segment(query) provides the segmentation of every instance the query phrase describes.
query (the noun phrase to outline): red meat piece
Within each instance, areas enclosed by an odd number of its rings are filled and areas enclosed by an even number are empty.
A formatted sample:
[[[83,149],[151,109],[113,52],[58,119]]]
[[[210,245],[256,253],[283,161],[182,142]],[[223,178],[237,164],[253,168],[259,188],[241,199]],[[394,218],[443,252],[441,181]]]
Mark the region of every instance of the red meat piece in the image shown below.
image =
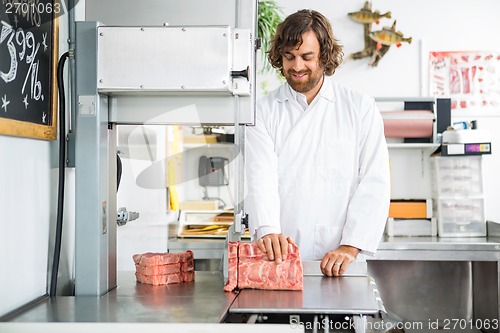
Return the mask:
[[[270,261],[265,253],[260,250],[256,244],[246,243],[239,244],[235,242],[229,244],[228,255],[229,253],[229,273],[228,280],[224,288],[225,291],[231,291],[237,288],[242,289],[248,288],[255,289],[286,290],[303,290],[303,269],[298,247],[294,244],[289,244],[289,251],[287,259],[278,264],[274,261]],[[237,254],[236,258],[233,256]]]
[[[186,262],[190,260],[194,259],[194,255],[192,251],[189,250],[183,253],[156,253],[150,252],[142,254],[137,254],[133,255],[133,259],[135,263],[141,266],[145,266],[164,265],[173,264],[182,262]]]
[[[160,285],[175,283],[189,282],[194,281],[195,272],[194,271],[194,255],[192,251],[187,251],[184,253],[154,253],[150,252],[142,254],[136,254],[132,256],[136,267],[136,278],[138,282],[147,284]]]
[[[182,272],[180,273],[181,275],[182,282],[191,282],[195,280],[195,272],[193,271],[185,271],[187,272]]]
[[[162,265],[146,266],[142,266],[138,264],[134,265],[136,266],[136,272],[143,275],[164,275],[168,274],[179,273],[181,270],[181,266],[180,262],[175,264]]]
[[[238,248],[239,242],[229,242],[228,247],[228,279],[224,287],[224,291],[232,291],[237,288],[238,278],[237,272],[238,266]]]
[[[180,268],[181,272],[195,271],[194,270],[194,259],[191,259],[185,262],[181,262],[180,264]]]
[[[162,275],[154,275],[150,276],[137,273],[136,274],[136,278],[138,282],[146,284],[157,285],[163,285],[177,283],[181,283],[182,281],[181,277],[181,273],[170,274]]]

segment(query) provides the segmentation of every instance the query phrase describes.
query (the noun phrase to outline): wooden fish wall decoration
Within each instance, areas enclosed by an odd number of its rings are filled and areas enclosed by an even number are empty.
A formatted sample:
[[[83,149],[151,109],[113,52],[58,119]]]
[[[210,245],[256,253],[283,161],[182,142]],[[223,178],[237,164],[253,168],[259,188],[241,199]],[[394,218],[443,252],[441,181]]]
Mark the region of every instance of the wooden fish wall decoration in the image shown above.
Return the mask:
[[[406,38],[401,32],[396,30],[396,22],[395,20],[391,27],[385,27],[380,30],[374,31],[371,30],[373,23],[379,24],[381,18],[391,19],[391,11],[382,14],[377,10],[373,12],[371,2],[366,1],[363,8],[360,11],[348,13],[348,16],[355,21],[364,25],[364,36],[365,46],[363,50],[349,55],[349,58],[356,60],[371,56],[370,66],[375,67],[377,66],[379,62],[393,44],[400,48],[402,42],[411,43],[412,39],[411,37]]]

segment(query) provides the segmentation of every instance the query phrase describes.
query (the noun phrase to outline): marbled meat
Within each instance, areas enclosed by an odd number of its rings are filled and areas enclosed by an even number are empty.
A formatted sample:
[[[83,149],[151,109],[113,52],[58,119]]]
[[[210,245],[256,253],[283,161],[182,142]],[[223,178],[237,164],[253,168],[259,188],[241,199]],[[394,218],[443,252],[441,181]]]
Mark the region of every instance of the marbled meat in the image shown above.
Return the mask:
[[[194,281],[194,255],[192,251],[187,251],[183,253],[154,253],[150,252],[142,254],[136,254],[132,256],[136,267],[136,273],[135,273],[137,282],[155,285],[163,285],[167,284],[189,282]]]
[[[303,290],[303,268],[298,247],[295,244],[289,243],[289,251],[287,259],[278,264],[274,261],[270,261],[265,253],[260,250],[256,244],[231,242],[229,246],[228,256],[229,260],[228,280],[224,288],[225,291],[231,291],[235,289],[257,289],[280,290]]]

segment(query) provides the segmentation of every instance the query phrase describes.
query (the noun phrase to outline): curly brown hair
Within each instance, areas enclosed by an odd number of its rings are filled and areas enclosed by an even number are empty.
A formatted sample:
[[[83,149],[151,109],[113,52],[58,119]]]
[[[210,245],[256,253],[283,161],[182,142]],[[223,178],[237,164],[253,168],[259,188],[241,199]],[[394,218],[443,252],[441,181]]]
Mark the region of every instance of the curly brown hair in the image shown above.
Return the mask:
[[[319,57],[320,65],[323,68],[326,75],[332,75],[337,67],[341,64],[343,56],[342,46],[333,34],[333,30],[330,23],[327,18],[320,13],[313,10],[303,9],[287,17],[283,22],[279,24],[271,41],[271,45],[267,56],[271,65],[283,74],[283,54],[292,48],[299,48],[303,41],[302,36],[305,32],[313,31],[317,36],[320,46],[320,53]]]

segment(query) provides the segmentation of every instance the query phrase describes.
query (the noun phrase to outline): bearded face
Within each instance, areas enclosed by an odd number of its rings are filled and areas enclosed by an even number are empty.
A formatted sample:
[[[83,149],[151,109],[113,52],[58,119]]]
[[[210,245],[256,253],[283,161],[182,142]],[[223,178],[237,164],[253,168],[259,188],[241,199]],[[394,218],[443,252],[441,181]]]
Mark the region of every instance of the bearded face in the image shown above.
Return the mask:
[[[310,31],[302,34],[302,44],[297,48],[287,50],[283,56],[283,73],[289,85],[296,91],[300,93],[305,94],[308,99],[312,96],[311,101],[317,93],[322,83],[324,71],[320,64],[319,58],[320,52],[320,46],[317,38],[314,32]]]

